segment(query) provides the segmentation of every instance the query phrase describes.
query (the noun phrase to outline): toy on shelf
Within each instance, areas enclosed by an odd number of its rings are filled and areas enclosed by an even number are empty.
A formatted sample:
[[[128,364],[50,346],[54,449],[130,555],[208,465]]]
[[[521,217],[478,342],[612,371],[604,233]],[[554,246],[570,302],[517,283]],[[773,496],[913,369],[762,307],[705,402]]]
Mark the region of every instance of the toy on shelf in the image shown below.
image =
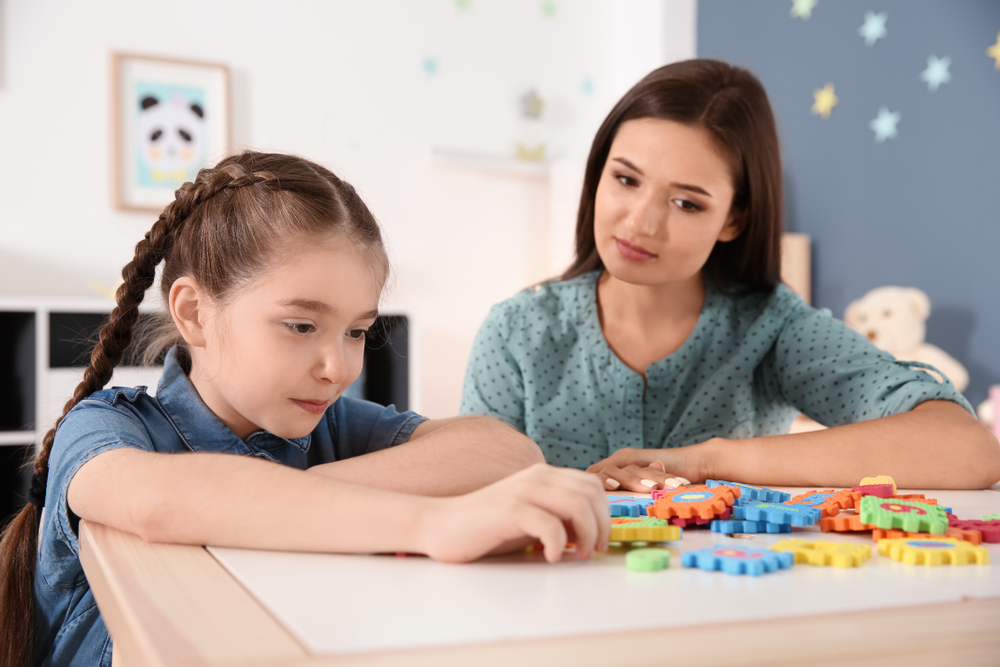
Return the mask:
[[[892,486],[892,493],[894,496],[897,492],[897,487],[893,477],[886,475],[882,475],[880,476],[863,478],[859,483],[860,486],[891,484]]]
[[[609,542],[669,542],[681,539],[682,529],[665,520],[651,517],[617,517],[612,519],[612,523]]]
[[[909,532],[942,535],[946,532],[949,522],[948,516],[944,509],[938,506],[918,501],[891,499],[887,500],[873,496],[864,496],[859,511],[861,522],[883,529],[897,529]]]
[[[669,566],[670,556],[670,552],[664,549],[656,548],[640,548],[629,551],[626,555],[626,568],[633,571],[657,571],[665,569]]]
[[[920,539],[942,537],[929,534],[930,533],[911,533],[899,530],[889,529],[874,528],[872,532],[873,541],[877,542],[886,539]],[[943,536],[968,542],[974,545],[979,545],[983,542],[981,532],[977,530],[970,530],[949,526]]]
[[[790,499],[791,495],[787,493],[752,485],[734,482],[715,480],[706,480],[706,486],[713,488],[720,486],[738,487],[742,493],[739,497],[744,501],[751,500],[758,500],[770,502],[783,502]]]
[[[756,576],[791,567],[795,558],[791,553],[776,552],[769,549],[736,548],[717,546],[686,552],[682,555],[682,566],[687,567],[696,567],[708,571],[721,571],[731,574]]]
[[[853,509],[855,505],[855,498],[851,491],[837,491],[831,489],[827,490],[816,490],[798,495],[783,503],[791,505],[800,504],[819,509],[822,517],[836,516],[842,510]]]
[[[772,546],[772,550],[792,553],[796,563],[806,563],[816,566],[832,566],[844,568],[859,566],[871,556],[871,547],[867,546],[841,542],[837,543],[825,541],[808,541],[796,538],[784,540]]]
[[[922,539],[907,539],[885,540],[878,542],[878,553],[909,565],[962,565],[974,563],[982,565],[989,564],[989,554],[985,547],[971,545],[967,542],[950,538],[926,538]]]
[[[991,520],[987,521],[973,520],[963,520],[949,513],[946,514],[949,527],[962,529],[979,531],[982,537],[982,541],[988,543],[1000,543],[1000,520]]]
[[[779,524],[762,521],[738,520],[713,520],[711,523],[711,531],[727,534],[732,534],[737,533],[748,534],[771,533],[769,534],[787,533],[791,532],[791,524]]]
[[[671,491],[662,491],[652,506],[647,508],[648,515],[663,519],[679,518],[684,519],[699,518],[708,521],[718,517],[734,505],[741,492],[738,487],[718,486],[712,488],[702,485],[683,486]]]
[[[770,523],[787,524],[802,527],[813,525],[819,521],[821,516],[821,510],[804,505],[788,505],[756,501],[748,504],[734,507],[733,512],[733,519],[757,521],[765,521]]]
[[[607,498],[611,517],[629,516],[634,517],[647,516],[646,507],[654,502],[650,499],[611,495]]]

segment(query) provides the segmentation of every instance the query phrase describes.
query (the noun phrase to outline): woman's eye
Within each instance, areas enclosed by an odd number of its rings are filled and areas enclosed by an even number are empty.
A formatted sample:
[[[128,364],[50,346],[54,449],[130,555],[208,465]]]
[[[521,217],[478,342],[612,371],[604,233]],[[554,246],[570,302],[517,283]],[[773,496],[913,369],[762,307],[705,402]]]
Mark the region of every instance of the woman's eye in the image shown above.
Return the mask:
[[[695,203],[689,200],[681,199],[674,199],[674,203],[684,211],[701,211],[702,207]]]
[[[638,184],[636,180],[628,175],[622,174],[616,174],[615,177],[620,183],[626,186],[634,186]]]
[[[347,335],[354,340],[364,340],[367,332],[365,329],[355,329],[349,331]]]
[[[285,326],[297,334],[304,335],[308,334],[315,330],[315,326],[311,324],[307,323],[285,323]]]

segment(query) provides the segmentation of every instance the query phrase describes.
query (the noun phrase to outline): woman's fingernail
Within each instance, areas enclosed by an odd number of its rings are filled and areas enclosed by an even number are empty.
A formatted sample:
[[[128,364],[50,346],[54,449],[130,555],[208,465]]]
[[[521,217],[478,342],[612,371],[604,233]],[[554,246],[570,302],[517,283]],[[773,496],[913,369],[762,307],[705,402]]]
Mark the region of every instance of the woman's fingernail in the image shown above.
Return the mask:
[[[656,482],[652,480],[644,479],[642,481],[641,479],[641,484],[648,487],[653,488],[657,487],[657,482]]]
[[[682,485],[690,485],[691,483],[690,481],[685,478],[681,477],[677,477],[676,479],[679,480]]]
[[[669,479],[664,481],[664,487],[676,488],[682,484],[676,479]]]
[[[665,467],[663,463],[658,461],[654,461],[654,462],[650,464],[650,467],[654,467],[665,473],[666,472]]]
[[[611,478],[605,479],[605,484],[612,489],[616,489],[620,487],[620,483],[616,480]]]

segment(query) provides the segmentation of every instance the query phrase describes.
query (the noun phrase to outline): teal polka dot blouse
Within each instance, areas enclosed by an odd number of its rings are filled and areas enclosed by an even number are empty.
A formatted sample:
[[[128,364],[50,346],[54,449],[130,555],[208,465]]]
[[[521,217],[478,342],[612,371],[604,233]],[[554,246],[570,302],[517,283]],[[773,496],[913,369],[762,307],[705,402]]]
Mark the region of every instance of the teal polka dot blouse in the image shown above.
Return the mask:
[[[493,415],[523,432],[540,445],[549,463],[583,469],[622,448],[660,448],[688,446],[714,437],[745,438],[786,433],[798,411],[825,425],[834,426],[902,413],[927,400],[951,400],[973,412],[967,401],[949,382],[940,383],[913,362],[898,361],[824,310],[813,309],[782,284],[770,293],[731,297],[708,284],[702,312],[692,334],[678,350],[647,367],[647,383],[610,350],[599,324],[596,293],[599,270],[571,280],[554,282],[523,291],[492,308],[475,339],[464,383],[461,413]]]

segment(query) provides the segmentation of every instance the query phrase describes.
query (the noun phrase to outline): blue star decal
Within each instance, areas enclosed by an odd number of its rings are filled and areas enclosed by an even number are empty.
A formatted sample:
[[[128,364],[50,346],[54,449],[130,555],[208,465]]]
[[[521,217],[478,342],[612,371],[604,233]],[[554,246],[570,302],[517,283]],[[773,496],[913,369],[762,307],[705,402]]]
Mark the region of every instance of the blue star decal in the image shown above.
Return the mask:
[[[901,118],[900,112],[891,112],[885,107],[881,107],[877,117],[870,122],[869,126],[875,133],[875,139],[877,143],[882,143],[888,138],[896,138],[898,133],[896,126]]]
[[[878,14],[871,12],[866,12],[865,17],[865,22],[859,30],[859,35],[865,38],[866,46],[873,46],[878,39],[886,37],[887,33],[886,23],[887,19],[887,13],[883,12]]]
[[[921,74],[921,79],[927,83],[930,91],[936,91],[941,84],[950,82],[951,78],[949,69],[951,62],[950,58],[946,57],[940,59],[931,54],[927,61],[927,67]]]
[[[438,73],[439,65],[437,58],[429,56],[424,59],[423,64],[423,68],[428,76],[433,76]]]

